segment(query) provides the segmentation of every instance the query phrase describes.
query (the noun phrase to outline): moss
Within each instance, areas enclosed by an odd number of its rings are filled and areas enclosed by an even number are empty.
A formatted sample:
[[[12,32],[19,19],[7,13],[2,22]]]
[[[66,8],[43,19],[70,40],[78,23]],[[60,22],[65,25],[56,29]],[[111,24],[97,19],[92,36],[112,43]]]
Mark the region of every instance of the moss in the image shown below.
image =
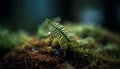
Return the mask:
[[[17,46],[12,52],[6,55],[3,62],[2,63],[3,69],[17,69],[15,68],[22,69],[119,69],[120,67],[120,51],[119,36],[109,31],[103,29],[99,27],[98,28],[94,26],[76,25],[71,25],[71,24],[63,26],[59,24],[51,24],[51,26],[55,26],[50,30],[51,34],[48,34],[47,27],[45,30],[40,28],[38,29],[46,32],[45,36],[43,35],[39,32],[37,39],[33,39],[33,38],[29,41],[24,41],[29,38],[24,33],[20,33],[17,35],[20,35],[20,39],[18,36],[17,38],[14,42],[19,43],[19,42],[23,41],[23,43],[18,44],[14,44],[14,46]],[[58,20],[53,20],[54,23],[58,22],[56,21]],[[71,30],[71,32],[67,33],[69,32],[66,30]],[[25,40],[21,37],[25,36]],[[8,32],[5,36],[7,35],[7,37],[9,33]],[[77,39],[74,39],[74,37],[77,37]],[[72,35],[71,37],[71,34],[74,34],[74,36]],[[73,30],[70,28],[74,28]],[[15,36],[16,39],[16,35],[12,35]],[[8,47],[10,45],[9,43]],[[35,35],[34,37],[36,37]],[[61,42],[62,40],[62,44]],[[59,20],[58,21],[59,23]],[[67,29],[64,29],[65,28]],[[72,40],[73,39],[75,40]],[[17,41],[18,39],[18,42]],[[26,42],[28,43],[25,43]],[[21,45],[22,44],[24,45]],[[64,45],[65,44],[67,45]]]

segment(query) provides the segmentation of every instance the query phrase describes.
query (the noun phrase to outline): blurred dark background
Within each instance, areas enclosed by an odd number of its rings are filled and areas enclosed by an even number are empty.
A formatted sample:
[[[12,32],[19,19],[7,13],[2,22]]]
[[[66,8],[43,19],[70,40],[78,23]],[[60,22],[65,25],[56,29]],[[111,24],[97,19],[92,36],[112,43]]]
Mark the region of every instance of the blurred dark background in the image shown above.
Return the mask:
[[[62,21],[69,20],[73,22],[80,22],[88,24],[92,24],[99,25],[108,29],[112,30],[114,32],[118,32],[119,34],[120,26],[120,1],[118,0],[0,0],[0,25],[1,25],[8,28],[12,30],[23,29],[27,30],[31,32],[36,31],[37,28],[40,23],[47,18],[51,18],[60,17],[64,20]]]

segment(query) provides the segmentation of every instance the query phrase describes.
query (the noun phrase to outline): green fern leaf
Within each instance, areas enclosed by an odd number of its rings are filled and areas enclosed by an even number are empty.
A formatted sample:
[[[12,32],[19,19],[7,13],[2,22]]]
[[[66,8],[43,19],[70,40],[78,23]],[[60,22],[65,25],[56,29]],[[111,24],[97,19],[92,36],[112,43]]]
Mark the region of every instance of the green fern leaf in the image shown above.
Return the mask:
[[[53,21],[50,21],[48,18],[46,21],[47,25],[48,24],[50,32],[51,32],[52,37],[57,39],[62,49],[67,49],[68,47],[71,48],[78,48],[78,47],[80,44],[78,38],[78,37],[73,34],[62,25]]]

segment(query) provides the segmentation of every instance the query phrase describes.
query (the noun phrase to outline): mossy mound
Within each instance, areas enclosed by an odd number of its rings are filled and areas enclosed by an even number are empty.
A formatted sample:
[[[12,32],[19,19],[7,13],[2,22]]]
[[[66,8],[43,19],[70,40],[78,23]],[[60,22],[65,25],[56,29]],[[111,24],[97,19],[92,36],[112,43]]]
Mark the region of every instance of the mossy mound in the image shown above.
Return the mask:
[[[98,58],[95,57],[90,54],[79,54],[78,52],[74,52],[68,49],[66,52],[66,54],[65,56],[62,50],[60,50],[59,45],[58,45],[54,47],[50,45],[52,44],[45,44],[45,42],[46,38],[45,40],[41,41],[35,40],[27,44],[16,49],[16,53],[15,51],[10,54],[6,56],[3,62],[4,63],[3,65],[3,69],[119,69],[120,67],[120,62],[118,61],[109,61]]]

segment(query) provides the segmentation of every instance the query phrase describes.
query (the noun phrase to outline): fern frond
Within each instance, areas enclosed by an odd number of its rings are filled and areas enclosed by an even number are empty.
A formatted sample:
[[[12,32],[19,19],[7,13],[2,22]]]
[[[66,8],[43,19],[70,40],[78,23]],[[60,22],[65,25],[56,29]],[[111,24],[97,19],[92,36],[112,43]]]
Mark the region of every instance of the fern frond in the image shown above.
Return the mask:
[[[57,39],[62,49],[67,49],[68,47],[71,48],[78,48],[78,47],[80,44],[78,38],[78,37],[73,34],[62,25],[53,21],[50,21],[48,18],[46,21],[47,25],[48,24],[50,32],[51,32],[52,37]]]

